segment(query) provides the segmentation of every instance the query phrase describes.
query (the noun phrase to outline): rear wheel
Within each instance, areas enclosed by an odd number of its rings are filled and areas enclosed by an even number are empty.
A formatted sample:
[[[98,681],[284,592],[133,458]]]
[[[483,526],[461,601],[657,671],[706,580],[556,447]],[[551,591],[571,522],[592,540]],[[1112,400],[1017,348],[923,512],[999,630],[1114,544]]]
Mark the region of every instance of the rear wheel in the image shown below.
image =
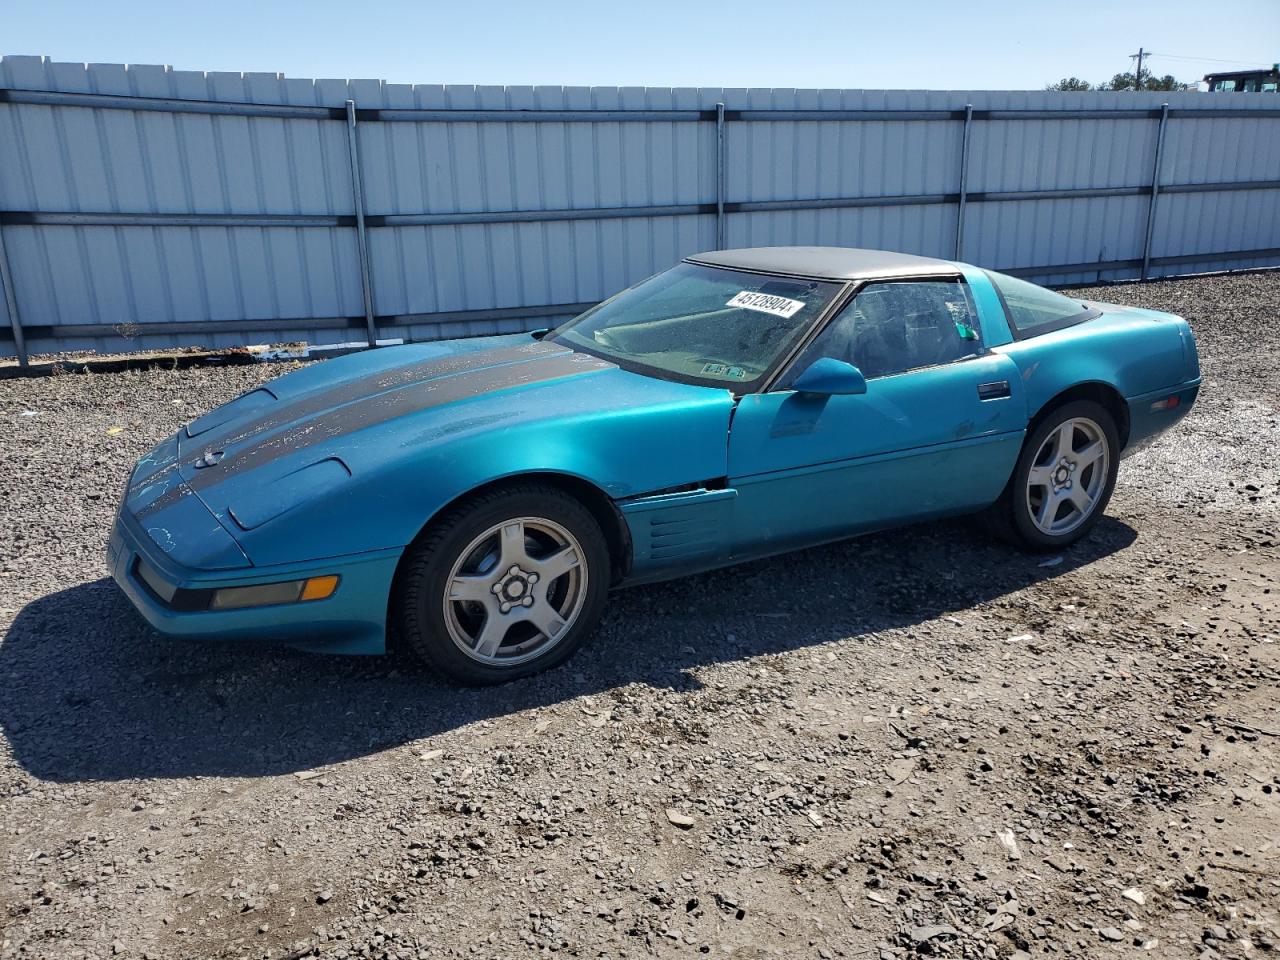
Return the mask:
[[[400,577],[398,596],[399,630],[410,648],[428,663],[461,683],[480,685],[504,682],[560,664],[582,645],[599,621],[609,584],[610,567],[607,543],[592,514],[572,497],[554,487],[530,483],[478,496],[443,516],[409,549]]]
[[[1113,417],[1103,406],[1091,401],[1075,401],[1051,411],[1028,436],[1005,494],[995,507],[997,523],[1019,543],[1034,550],[1062,549],[1086,535],[1101,517],[1112,494],[1118,469],[1118,437]]]

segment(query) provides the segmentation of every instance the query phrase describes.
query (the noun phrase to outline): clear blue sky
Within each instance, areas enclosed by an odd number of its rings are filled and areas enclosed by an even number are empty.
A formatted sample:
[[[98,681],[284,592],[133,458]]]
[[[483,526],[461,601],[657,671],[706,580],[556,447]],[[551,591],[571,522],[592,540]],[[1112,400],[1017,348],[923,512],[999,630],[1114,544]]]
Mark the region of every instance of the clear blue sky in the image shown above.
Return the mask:
[[[1209,70],[1280,62],[1280,0],[1130,0],[900,0],[894,1],[738,0],[734,2],[594,0],[452,0],[365,0],[205,0],[0,0],[0,54],[40,54],[67,61],[169,64],[179,69],[282,72],[293,77],[369,78],[426,83],[986,89],[1035,89],[1068,74],[1097,82],[1132,66],[1128,56],[1141,45],[1156,52],[1152,71],[1193,81]],[[1159,55],[1242,61],[1240,66]]]

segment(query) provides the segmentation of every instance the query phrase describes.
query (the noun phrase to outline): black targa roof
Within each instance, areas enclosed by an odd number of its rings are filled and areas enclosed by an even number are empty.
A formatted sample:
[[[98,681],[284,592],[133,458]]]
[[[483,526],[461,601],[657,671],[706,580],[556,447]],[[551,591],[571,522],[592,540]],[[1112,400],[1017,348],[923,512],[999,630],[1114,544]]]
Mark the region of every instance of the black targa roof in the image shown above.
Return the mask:
[[[790,246],[748,248],[700,253],[687,258],[691,262],[723,267],[835,280],[855,280],[888,277],[951,274],[957,273],[957,265],[949,261],[881,250],[816,246]]]

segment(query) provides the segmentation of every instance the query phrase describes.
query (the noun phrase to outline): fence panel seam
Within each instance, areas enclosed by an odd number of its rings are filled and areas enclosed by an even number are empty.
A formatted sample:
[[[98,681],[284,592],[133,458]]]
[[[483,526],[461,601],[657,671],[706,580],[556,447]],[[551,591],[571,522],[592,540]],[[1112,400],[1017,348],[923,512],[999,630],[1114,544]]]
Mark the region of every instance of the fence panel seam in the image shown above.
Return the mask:
[[[357,245],[368,347],[376,347],[378,336],[373,304],[371,271],[367,243],[360,155],[357,136],[357,114],[355,100],[346,100],[347,130],[357,238]]]
[[[1163,149],[1169,112],[1169,104],[1165,103],[1161,110],[1155,146],[1151,182],[1151,192],[1146,221],[1142,266],[1140,276],[1140,280],[1147,280],[1149,276],[1153,235],[1160,186]]]

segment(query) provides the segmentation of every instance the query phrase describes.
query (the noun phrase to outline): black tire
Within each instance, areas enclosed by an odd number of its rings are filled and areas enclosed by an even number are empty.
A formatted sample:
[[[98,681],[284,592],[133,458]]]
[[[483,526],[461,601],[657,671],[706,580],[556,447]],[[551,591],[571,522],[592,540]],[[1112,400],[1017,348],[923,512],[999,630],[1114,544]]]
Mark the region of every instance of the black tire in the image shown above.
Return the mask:
[[[428,665],[463,685],[478,686],[502,683],[553,668],[568,659],[593,633],[602,614],[610,584],[611,565],[608,544],[595,518],[576,498],[553,486],[535,482],[523,482],[472,497],[436,519],[406,551],[397,579],[391,610],[400,642]],[[474,540],[492,527],[517,518],[544,518],[570,532],[580,548],[585,569],[585,597],[579,613],[566,630],[541,654],[514,664],[483,663],[464,652],[453,638],[446,620],[445,595],[454,566]]]
[[[1009,482],[1000,498],[988,512],[988,524],[994,533],[1025,549],[1040,552],[1054,551],[1064,549],[1087,535],[1101,518],[1113,493],[1118,470],[1119,456],[1118,433],[1113,416],[1101,405],[1092,401],[1081,400],[1069,402],[1050,411],[1039,419],[1027,436]],[[1047,439],[1065,423],[1074,419],[1090,420],[1100,429],[1107,448],[1106,470],[1101,489],[1088,515],[1076,526],[1063,534],[1051,534],[1037,527],[1027,492],[1030,472]]]

